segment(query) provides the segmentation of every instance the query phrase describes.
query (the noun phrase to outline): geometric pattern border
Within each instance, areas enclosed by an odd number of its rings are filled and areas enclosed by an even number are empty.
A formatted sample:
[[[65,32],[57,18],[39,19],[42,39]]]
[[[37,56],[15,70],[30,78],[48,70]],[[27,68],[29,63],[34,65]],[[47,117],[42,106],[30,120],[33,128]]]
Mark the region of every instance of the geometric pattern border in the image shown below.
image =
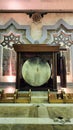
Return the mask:
[[[42,36],[39,41],[39,43],[41,43],[47,39],[47,31],[55,31],[59,29],[60,27],[64,27],[65,29],[69,31],[73,31],[73,25],[70,25],[67,23],[62,19],[60,19],[60,20],[55,23],[57,24],[51,25],[46,25],[48,26],[44,25],[42,28]],[[72,42],[73,40],[73,33],[71,36]]]
[[[44,42],[47,38],[47,31],[53,31],[53,32],[57,30],[61,27],[62,28],[63,26],[66,30],[72,32],[70,31],[73,31],[73,25],[70,25],[67,23],[62,19],[59,20],[55,23],[57,24],[51,25],[44,25],[42,28],[42,35],[40,39],[35,41],[35,39],[34,41],[32,37],[31,36],[31,30],[30,25],[19,25],[15,20],[11,18],[5,25],[0,25],[0,31],[1,29],[4,30],[12,24],[14,25],[17,30],[26,30],[26,37],[31,44],[39,43],[40,44]],[[71,39],[73,42],[73,34],[71,33]]]
[[[31,36],[30,31],[30,26],[28,25],[19,25],[15,20],[11,18],[5,25],[0,25],[0,30],[4,30],[9,27],[9,26],[13,24],[17,30],[26,30],[26,38],[32,43],[34,43],[34,41]]]

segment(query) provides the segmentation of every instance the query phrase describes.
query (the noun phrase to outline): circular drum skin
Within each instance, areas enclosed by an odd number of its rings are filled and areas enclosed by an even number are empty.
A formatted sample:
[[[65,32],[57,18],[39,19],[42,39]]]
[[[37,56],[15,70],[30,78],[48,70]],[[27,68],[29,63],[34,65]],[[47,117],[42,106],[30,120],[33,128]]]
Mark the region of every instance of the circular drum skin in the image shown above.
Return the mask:
[[[37,87],[42,85],[48,81],[51,75],[51,69],[49,64],[47,63],[49,62],[47,62],[41,58],[37,57],[32,57],[34,58],[31,58],[25,61],[25,62],[22,67],[22,75],[24,80],[30,85],[34,87]]]

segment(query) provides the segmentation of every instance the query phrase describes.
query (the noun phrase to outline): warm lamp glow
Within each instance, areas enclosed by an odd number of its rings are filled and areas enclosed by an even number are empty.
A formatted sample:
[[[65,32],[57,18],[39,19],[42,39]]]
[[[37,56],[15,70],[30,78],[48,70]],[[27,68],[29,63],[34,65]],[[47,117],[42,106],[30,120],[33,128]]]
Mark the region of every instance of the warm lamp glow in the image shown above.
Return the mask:
[[[17,0],[11,0],[13,1],[9,1],[8,4],[8,8],[15,9],[21,8],[23,4],[19,1]]]
[[[61,91],[65,91],[63,92],[67,93],[67,88],[61,88]]]
[[[15,92],[15,88],[10,86],[6,88],[5,88],[4,92],[7,93],[14,93]]]
[[[10,76],[12,75],[8,76],[7,77],[7,82],[15,82],[15,76]]]
[[[60,92],[63,91],[66,93],[73,93],[72,90],[73,89],[67,88],[60,88],[59,90],[58,88],[58,93],[62,93]]]
[[[7,82],[15,82],[15,76],[12,75],[12,52],[11,50],[10,60],[9,73],[9,75],[7,77]]]
[[[73,93],[72,89],[70,88],[62,88],[65,92],[66,93]]]

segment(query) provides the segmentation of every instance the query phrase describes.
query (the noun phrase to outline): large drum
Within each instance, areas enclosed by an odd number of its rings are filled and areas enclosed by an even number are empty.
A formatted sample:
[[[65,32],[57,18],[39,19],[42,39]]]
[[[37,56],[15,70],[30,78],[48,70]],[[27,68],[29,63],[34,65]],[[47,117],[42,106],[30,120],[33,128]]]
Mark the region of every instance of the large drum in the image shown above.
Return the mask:
[[[25,62],[22,67],[22,75],[24,80],[30,85],[36,87],[40,86],[46,83],[49,79],[51,75],[51,69],[49,63],[42,59],[42,58],[37,57],[33,57],[29,59],[25,61]]]

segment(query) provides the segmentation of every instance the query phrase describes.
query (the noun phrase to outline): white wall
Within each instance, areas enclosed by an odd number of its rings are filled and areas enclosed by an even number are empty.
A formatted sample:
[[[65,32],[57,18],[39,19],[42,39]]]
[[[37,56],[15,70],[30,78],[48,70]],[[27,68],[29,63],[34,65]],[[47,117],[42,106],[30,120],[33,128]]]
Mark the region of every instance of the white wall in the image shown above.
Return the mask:
[[[47,10],[50,11],[48,10],[52,11],[56,10],[61,11],[73,11],[73,0],[0,0],[0,9],[3,10],[3,9],[6,10]]]

